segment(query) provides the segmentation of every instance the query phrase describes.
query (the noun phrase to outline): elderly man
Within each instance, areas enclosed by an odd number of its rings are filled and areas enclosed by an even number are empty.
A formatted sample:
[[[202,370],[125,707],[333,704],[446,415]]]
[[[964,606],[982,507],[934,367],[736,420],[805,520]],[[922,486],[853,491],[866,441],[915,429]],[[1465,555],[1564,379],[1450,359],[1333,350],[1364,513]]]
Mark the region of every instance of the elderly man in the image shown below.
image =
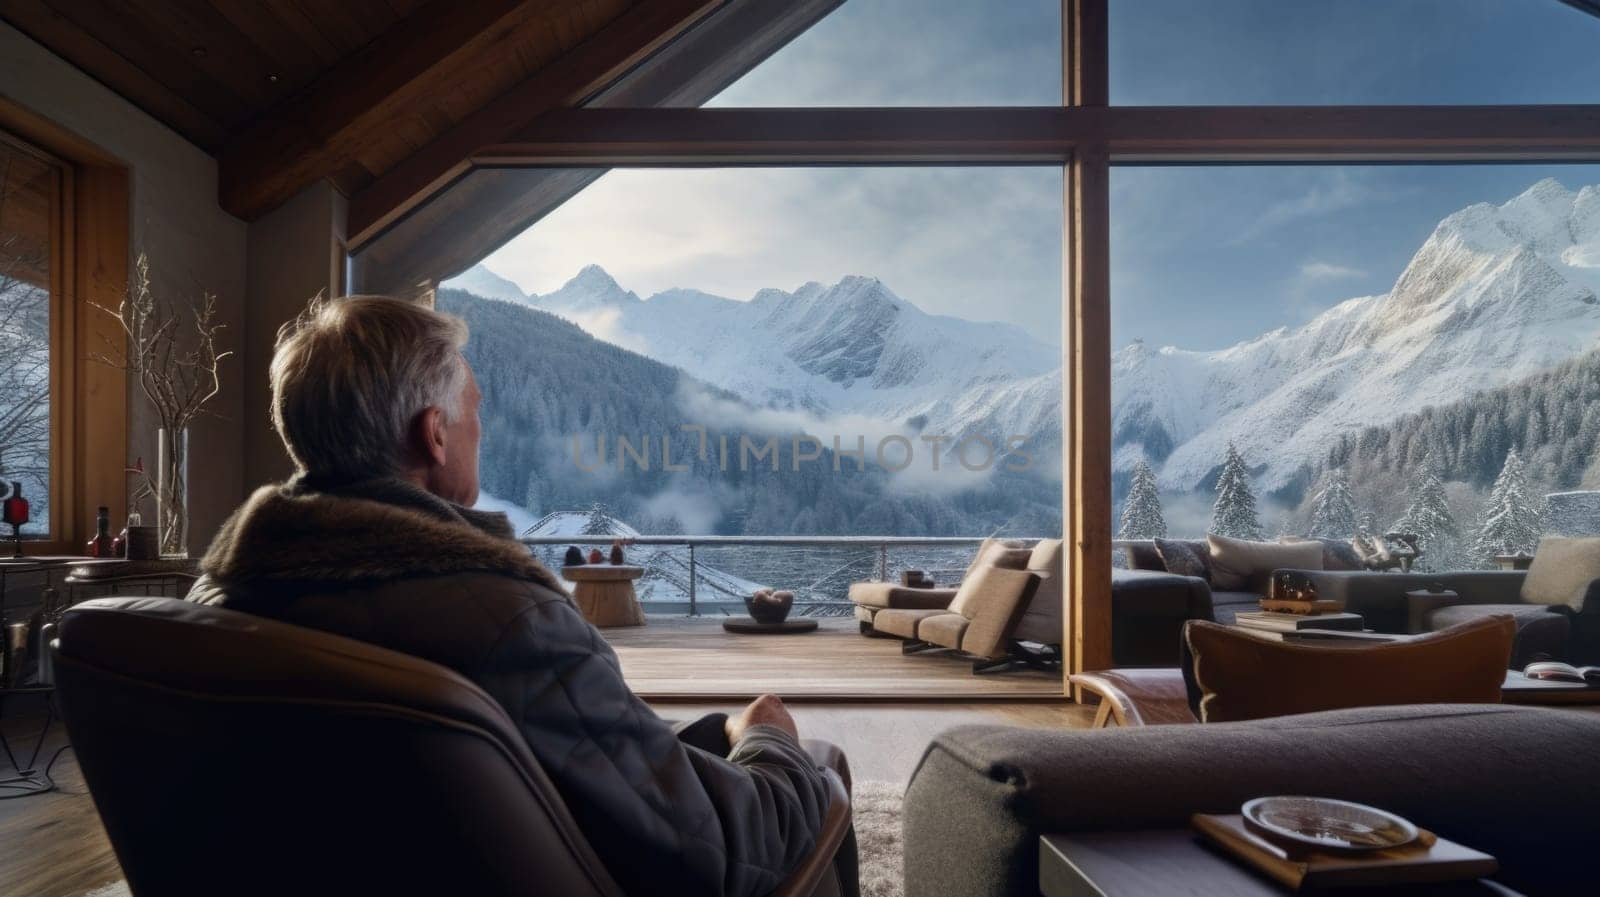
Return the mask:
[[[711,717],[678,729],[663,721],[626,686],[615,655],[600,634],[581,617],[560,583],[517,542],[504,515],[470,510],[478,495],[479,388],[460,350],[468,337],[463,321],[418,306],[386,298],[357,297],[314,306],[280,333],[270,371],[273,422],[299,472],[285,484],[258,489],[224,526],[205,556],[192,599],[360,639],[449,666],[479,684],[506,709],[615,879],[630,894],[758,895],[773,889],[812,848],[826,811],[827,793],[821,771],[797,740],[795,723],[776,696],[764,696],[734,718]],[[853,861],[846,861],[844,891],[855,888]]]

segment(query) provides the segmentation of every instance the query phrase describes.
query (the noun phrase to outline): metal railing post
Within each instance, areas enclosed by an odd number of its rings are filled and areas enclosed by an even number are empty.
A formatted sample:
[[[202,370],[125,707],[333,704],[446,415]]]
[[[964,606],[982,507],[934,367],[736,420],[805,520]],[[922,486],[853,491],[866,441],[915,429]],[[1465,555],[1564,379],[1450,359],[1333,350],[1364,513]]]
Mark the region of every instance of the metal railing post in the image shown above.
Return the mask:
[[[695,547],[694,542],[688,542],[689,608],[688,615],[692,617],[698,615],[696,601],[696,570]]]
[[[887,576],[888,568],[887,557],[888,547],[887,543],[880,543],[879,548],[878,581],[883,582],[887,581]]]

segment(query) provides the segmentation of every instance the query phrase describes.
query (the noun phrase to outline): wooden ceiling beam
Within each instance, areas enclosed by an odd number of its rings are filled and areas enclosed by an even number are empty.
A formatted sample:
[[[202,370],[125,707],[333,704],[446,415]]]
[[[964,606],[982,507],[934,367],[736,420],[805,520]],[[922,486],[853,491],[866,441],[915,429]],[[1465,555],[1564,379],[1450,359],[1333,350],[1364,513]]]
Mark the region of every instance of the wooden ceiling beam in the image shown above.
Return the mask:
[[[115,49],[96,38],[42,0],[6,0],[0,7],[0,17],[54,53],[86,71],[93,71],[102,82],[114,82],[119,92],[158,120],[206,148],[213,149],[221,145],[226,131],[213,111],[200,108],[161,82]]]
[[[441,75],[463,60],[489,57],[496,44],[505,44],[508,34],[524,26],[546,27],[543,18],[551,4],[532,0],[431,0],[291,97],[273,107],[228,140],[219,157],[219,202],[226,211],[250,221],[318,180],[342,169],[374,134],[387,129],[409,104],[434,92],[452,89]]]
[[[1435,158],[1514,161],[1600,158],[1600,105],[1565,106],[1385,107],[1052,107],[937,109],[899,108],[803,109],[583,109],[554,112],[508,142],[480,148],[472,160],[478,166],[670,166],[770,164],[1026,162],[1065,158],[1076,145],[1105,143],[1118,162],[1345,161],[1419,161]]]
[[[573,50],[444,132],[350,199],[349,238],[357,246],[470,169],[470,159],[479,147],[503,141],[549,110],[575,106],[592,97],[723,4],[726,0],[643,0]]]

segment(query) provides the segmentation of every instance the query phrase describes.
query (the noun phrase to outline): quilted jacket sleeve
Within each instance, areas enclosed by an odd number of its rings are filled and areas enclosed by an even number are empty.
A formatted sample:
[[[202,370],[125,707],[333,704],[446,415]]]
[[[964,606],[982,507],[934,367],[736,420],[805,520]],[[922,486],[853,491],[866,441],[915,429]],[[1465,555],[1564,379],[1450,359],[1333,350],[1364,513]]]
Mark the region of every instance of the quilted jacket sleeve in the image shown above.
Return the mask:
[[[565,597],[537,589],[533,606],[509,624],[476,679],[518,722],[531,749],[556,786],[597,853],[626,893],[637,895],[668,892],[719,897],[751,897],[771,891],[813,847],[827,809],[828,792],[822,774],[799,744],[781,729],[754,726],[725,758],[688,746],[625,685],[615,653]]]

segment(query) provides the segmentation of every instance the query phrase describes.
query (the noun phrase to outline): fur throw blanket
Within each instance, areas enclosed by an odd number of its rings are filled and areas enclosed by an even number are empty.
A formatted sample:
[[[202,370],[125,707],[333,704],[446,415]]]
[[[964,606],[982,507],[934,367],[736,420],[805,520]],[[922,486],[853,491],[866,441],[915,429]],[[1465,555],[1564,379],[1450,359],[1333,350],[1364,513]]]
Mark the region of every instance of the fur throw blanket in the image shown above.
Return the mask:
[[[564,595],[564,585],[516,539],[505,514],[473,510],[445,501],[408,482],[389,478],[346,484],[320,484],[298,476],[285,483],[258,489],[224,524],[201,562],[201,569],[213,582],[226,587],[245,587],[273,583],[321,583],[354,585],[406,577],[488,572],[533,581]]]

